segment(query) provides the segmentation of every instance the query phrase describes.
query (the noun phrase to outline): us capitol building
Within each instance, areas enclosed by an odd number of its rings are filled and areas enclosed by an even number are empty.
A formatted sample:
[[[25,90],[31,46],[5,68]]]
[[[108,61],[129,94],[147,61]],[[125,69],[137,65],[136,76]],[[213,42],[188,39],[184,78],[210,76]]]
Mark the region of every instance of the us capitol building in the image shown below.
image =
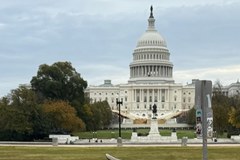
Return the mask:
[[[107,100],[113,112],[118,112],[118,107],[116,104],[116,100],[122,101],[124,103],[121,107],[121,114],[133,120],[138,119],[149,119],[152,115],[152,107],[155,103],[157,107],[157,113],[156,115],[158,119],[169,119],[179,114],[183,111],[191,109],[194,105],[195,91],[194,79],[191,84],[185,85],[175,83],[173,77],[173,65],[170,59],[170,54],[165,40],[155,28],[155,21],[152,6],[150,10],[150,15],[148,19],[148,25],[147,29],[139,39],[136,47],[133,52],[133,60],[130,64],[130,77],[127,84],[123,84],[115,85],[111,84],[111,80],[105,80],[103,85],[95,86],[90,86],[85,90],[92,103],[94,102]]]

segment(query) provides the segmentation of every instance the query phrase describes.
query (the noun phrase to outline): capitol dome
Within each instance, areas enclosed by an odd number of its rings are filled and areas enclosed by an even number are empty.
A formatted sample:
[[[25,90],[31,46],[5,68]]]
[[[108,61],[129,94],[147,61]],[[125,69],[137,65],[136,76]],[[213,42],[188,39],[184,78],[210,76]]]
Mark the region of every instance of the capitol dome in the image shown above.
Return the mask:
[[[138,41],[137,46],[138,47],[154,46],[158,47],[162,47],[166,48],[167,47],[166,42],[164,39],[155,28],[155,20],[153,16],[152,10],[153,10],[151,6],[151,11],[150,16],[148,20],[148,27],[145,33],[143,33],[143,34]]]
[[[133,56],[133,61],[130,65],[130,78],[129,83],[173,83],[172,75],[173,65],[169,60],[170,58],[170,54],[165,40],[155,28],[155,20],[153,14],[153,9],[151,5],[150,12],[151,10],[150,15],[148,19],[148,27],[147,29],[138,40],[136,48],[134,49]]]
[[[155,46],[162,47],[166,48],[167,46],[165,41],[161,35],[156,31],[146,31],[140,38],[138,41],[137,46],[138,47]]]

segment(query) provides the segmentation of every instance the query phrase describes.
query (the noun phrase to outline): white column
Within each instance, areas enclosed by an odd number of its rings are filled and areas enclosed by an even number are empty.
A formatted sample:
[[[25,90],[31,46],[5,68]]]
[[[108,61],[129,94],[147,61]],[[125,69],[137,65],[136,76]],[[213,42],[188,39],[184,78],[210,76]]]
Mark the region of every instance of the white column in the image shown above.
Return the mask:
[[[134,77],[134,67],[132,67],[132,77]]]
[[[139,66],[139,78],[141,75],[141,66]]]
[[[154,101],[155,91],[153,88],[152,93],[152,100],[154,104],[155,102]]]
[[[161,76],[163,76],[163,66],[161,66]]]
[[[169,67],[169,77],[171,77],[171,67]]]
[[[134,89],[132,89],[131,95],[132,93],[131,100],[132,101],[134,102]]]
[[[132,66],[130,69],[130,79],[132,76]]]
[[[139,75],[139,67],[138,66],[136,67],[137,71],[137,78]]]
[[[169,68],[167,67],[166,66],[167,70],[167,77],[169,77]]]
[[[136,77],[136,67],[134,67],[134,77]]]
[[[148,70],[147,74],[151,73],[150,72],[150,66],[148,66],[148,67],[147,71]]]
[[[170,66],[170,77],[172,77],[172,68]]]
[[[144,66],[144,76],[146,76],[147,70],[146,71],[146,66]]]
[[[161,103],[161,89],[159,89],[159,100]]]
[[[163,78],[165,75],[165,67],[163,65]]]
[[[167,67],[165,65],[165,77],[167,77]]]
[[[166,101],[168,101],[168,91],[170,90],[166,89],[165,91],[165,95],[166,99],[165,97]]]
[[[134,88],[134,102],[136,102],[136,90]]]
[[[147,102],[149,102],[149,89],[147,89]]]
[[[153,66],[154,77],[155,75],[156,77],[156,66]]]

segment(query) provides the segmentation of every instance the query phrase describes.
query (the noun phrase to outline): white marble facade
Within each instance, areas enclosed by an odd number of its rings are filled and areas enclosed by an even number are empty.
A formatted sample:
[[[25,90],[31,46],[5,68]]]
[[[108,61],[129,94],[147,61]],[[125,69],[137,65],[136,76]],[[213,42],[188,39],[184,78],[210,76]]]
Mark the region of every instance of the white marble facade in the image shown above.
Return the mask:
[[[151,108],[156,103],[158,112],[157,114],[157,118],[165,118],[181,111],[191,109],[194,105],[195,88],[194,83],[183,86],[182,84],[174,83],[173,76],[173,65],[170,59],[170,53],[167,47],[166,41],[164,39],[155,28],[155,20],[151,8],[150,16],[148,19],[148,25],[147,29],[139,39],[133,53],[133,60],[130,64],[130,78],[128,82],[129,83],[116,85],[111,84],[111,80],[105,80],[103,85],[97,86],[90,86],[85,90],[92,102],[107,100],[112,110],[118,110],[116,103],[116,99],[123,101],[123,105],[120,110],[125,113],[130,119],[143,118],[150,118],[152,113]]]

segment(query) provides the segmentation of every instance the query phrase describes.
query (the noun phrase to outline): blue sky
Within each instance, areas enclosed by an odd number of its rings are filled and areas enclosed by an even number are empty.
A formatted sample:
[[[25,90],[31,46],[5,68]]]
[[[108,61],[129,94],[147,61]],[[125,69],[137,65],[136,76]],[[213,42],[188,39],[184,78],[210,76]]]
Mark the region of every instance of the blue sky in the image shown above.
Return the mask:
[[[132,54],[138,40],[147,27],[147,20],[149,16],[149,9],[152,4],[154,8],[154,16],[156,20],[156,28],[165,39],[171,54],[170,59],[174,65],[174,70],[173,74],[175,82],[185,84],[193,79],[206,79],[214,81],[219,80],[225,85],[236,82],[240,75],[240,0],[234,0],[130,0],[59,0],[1,0],[0,13],[0,97],[8,94],[13,89],[17,88],[19,84],[24,84],[29,83],[32,77],[36,75],[39,65],[44,64],[50,64],[60,61],[70,61],[74,67],[90,85],[97,85],[103,83],[104,79],[111,79],[113,84],[127,83],[129,76],[129,65],[132,60]]]

